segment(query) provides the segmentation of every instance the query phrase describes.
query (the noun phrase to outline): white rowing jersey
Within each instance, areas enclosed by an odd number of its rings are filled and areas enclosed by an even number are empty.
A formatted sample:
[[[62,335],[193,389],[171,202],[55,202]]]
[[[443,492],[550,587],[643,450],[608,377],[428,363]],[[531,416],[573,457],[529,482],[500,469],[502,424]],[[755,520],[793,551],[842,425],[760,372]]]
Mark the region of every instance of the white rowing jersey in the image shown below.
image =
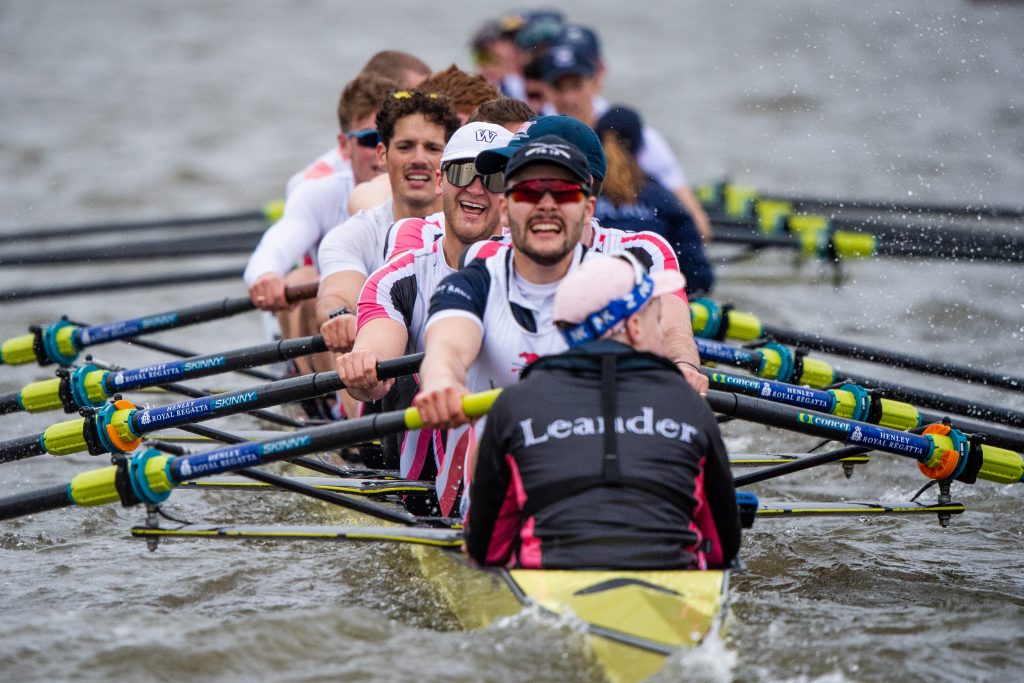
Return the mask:
[[[469,319],[479,326],[483,336],[480,352],[466,373],[466,387],[473,393],[514,384],[525,367],[538,357],[564,352],[569,347],[553,322],[554,295],[559,282],[540,285],[528,282],[514,271],[511,248],[505,247],[489,258],[476,259],[459,271],[445,278],[438,286],[432,298],[427,328],[446,318],[459,317]],[[453,513],[464,478],[465,456],[474,448],[475,434],[482,432],[485,419],[481,418],[474,427],[465,426],[448,431],[444,460],[437,478],[437,491],[442,514]],[[574,271],[587,251],[576,245],[568,273]]]
[[[398,255],[412,251],[418,251],[438,240],[444,234],[445,224],[444,212],[438,212],[422,218],[409,218],[396,221],[389,230],[386,240],[386,262]]]
[[[664,238],[655,233],[647,231],[636,232],[601,226],[597,219],[592,219],[591,224],[594,234],[592,243],[587,249],[588,254],[595,253],[610,255],[623,251],[628,251],[651,272],[659,272],[670,269],[678,271],[679,267],[677,256],[672,248]],[[467,264],[475,260],[488,258],[511,247],[511,235],[507,232],[502,235],[482,242],[478,242],[468,247],[462,260]],[[685,288],[673,293],[680,297],[688,305]]]
[[[321,280],[335,273],[346,271],[358,271],[366,277],[384,264],[386,235],[393,222],[393,200],[389,199],[384,203],[372,208],[361,211],[352,216],[329,232],[321,241],[318,257]]]
[[[293,191],[306,180],[313,180],[325,177],[344,170],[351,171],[351,162],[342,156],[340,147],[336,146],[321,155],[313,162],[300,171],[291,176],[286,185],[286,197],[290,196]]]
[[[262,274],[273,273],[283,276],[296,265],[301,263],[307,253],[315,258],[319,244],[331,230],[348,218],[348,198],[354,186],[354,180],[350,170],[343,170],[322,178],[301,183],[288,198],[281,218],[265,232],[259,244],[251,256],[244,273],[244,281],[251,286]]]
[[[404,326],[409,333],[405,354],[424,351],[424,336],[431,296],[442,279],[457,271],[448,266],[443,251],[443,241],[439,239],[418,250],[398,254],[370,276],[361,292],[358,307],[358,328],[378,319],[389,319]],[[433,430],[409,430],[402,443],[400,471],[403,478],[417,479],[433,475],[440,470],[444,451],[440,432]]]

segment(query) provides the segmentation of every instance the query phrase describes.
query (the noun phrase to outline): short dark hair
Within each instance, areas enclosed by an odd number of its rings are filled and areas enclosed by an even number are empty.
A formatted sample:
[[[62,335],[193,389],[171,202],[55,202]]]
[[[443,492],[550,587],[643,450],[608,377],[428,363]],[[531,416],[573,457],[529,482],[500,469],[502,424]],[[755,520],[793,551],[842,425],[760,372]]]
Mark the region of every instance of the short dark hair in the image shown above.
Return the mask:
[[[365,73],[358,76],[347,84],[340,95],[337,113],[340,127],[343,132],[349,132],[352,121],[372,115],[379,109],[390,93],[399,88],[399,84],[374,73]]]
[[[361,73],[373,73],[398,83],[403,87],[408,86],[407,75],[411,72],[425,78],[431,74],[430,67],[417,57],[405,52],[393,50],[386,50],[375,53],[362,68]]]
[[[460,120],[447,97],[434,93],[427,93],[417,90],[406,90],[391,93],[379,109],[376,118],[376,126],[382,143],[388,147],[393,136],[396,122],[400,119],[415,114],[422,114],[427,121],[443,128],[446,142],[460,126]]]
[[[510,123],[527,121],[535,117],[536,113],[523,101],[509,97],[500,97],[481,104],[466,123],[481,122],[492,123],[503,127]]]

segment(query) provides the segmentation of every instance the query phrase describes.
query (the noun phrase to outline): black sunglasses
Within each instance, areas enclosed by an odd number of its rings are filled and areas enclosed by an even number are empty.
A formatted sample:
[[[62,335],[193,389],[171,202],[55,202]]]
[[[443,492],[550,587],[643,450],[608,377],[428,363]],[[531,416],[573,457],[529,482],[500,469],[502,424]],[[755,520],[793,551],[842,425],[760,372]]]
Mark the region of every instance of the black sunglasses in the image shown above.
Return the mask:
[[[482,174],[477,173],[474,160],[447,163],[442,169],[449,183],[457,187],[462,188],[469,186],[478,175],[481,179],[484,187],[490,193],[501,193],[504,188],[504,173]]]
[[[370,148],[375,148],[381,140],[378,131],[374,128],[368,128],[355,131],[345,132],[346,137],[353,138],[359,146]]]

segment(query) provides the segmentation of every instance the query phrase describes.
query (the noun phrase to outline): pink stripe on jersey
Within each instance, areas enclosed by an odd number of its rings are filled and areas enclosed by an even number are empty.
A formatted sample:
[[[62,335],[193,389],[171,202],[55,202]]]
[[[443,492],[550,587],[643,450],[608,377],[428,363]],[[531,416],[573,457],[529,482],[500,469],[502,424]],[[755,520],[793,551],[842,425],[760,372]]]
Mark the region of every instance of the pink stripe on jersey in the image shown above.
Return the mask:
[[[357,328],[361,329],[364,325],[373,320],[383,318],[391,319],[405,326],[406,321],[394,308],[394,303],[391,298],[391,290],[395,282],[405,277],[414,277],[414,253],[406,253],[386,264],[372,274],[365,284],[361,292],[357,308]]]
[[[303,179],[310,180],[325,177],[334,173],[335,169],[327,163],[323,161],[318,161],[307,169],[303,175]]]
[[[522,509],[526,499],[521,476],[516,462],[512,454],[505,454],[505,461],[510,470],[510,484],[506,492],[504,500],[496,518],[487,550],[486,557],[487,564],[504,564],[510,557],[522,520]],[[468,513],[472,515],[472,501]],[[532,532],[532,518],[529,523]],[[536,554],[539,560],[539,547]]]
[[[691,529],[697,531],[698,539],[696,547],[698,562],[703,565],[699,568],[704,569],[708,567],[721,567],[723,556],[722,548],[716,525],[708,503],[704,483],[706,457],[702,457],[699,464],[700,474],[695,478],[693,494],[697,502],[692,516]],[[710,550],[706,553],[699,551],[705,540],[710,542]]]
[[[641,248],[650,253],[655,263],[662,262],[664,270],[679,270],[678,260],[674,251],[666,241],[653,233],[628,233],[622,236],[620,244],[624,248]],[[672,293],[680,298],[688,307],[689,303],[684,288]]]

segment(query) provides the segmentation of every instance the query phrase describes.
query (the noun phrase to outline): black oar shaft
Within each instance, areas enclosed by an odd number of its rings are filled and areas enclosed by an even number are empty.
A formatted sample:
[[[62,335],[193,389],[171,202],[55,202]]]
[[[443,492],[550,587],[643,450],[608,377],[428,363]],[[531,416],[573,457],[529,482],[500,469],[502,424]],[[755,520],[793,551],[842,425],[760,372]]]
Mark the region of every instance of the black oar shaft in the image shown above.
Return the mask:
[[[733,481],[736,487],[749,485],[770,479],[808,469],[865,453],[870,452],[871,449],[857,446],[848,446],[823,453],[735,477]]]
[[[199,355],[194,352],[183,348],[158,342],[153,340],[136,337],[123,340],[125,343],[183,358]],[[258,379],[272,381],[280,378],[266,371],[252,369],[239,369],[234,372]]]
[[[35,241],[59,238],[90,237],[104,233],[123,234],[132,231],[173,227],[178,228],[186,228],[224,224],[249,222],[266,220],[266,212],[262,210],[237,212],[213,216],[192,216],[136,221],[112,222],[53,227],[46,226],[4,233],[0,233],[0,242]]]
[[[51,287],[17,289],[0,292],[0,301],[10,302],[52,297],[75,296],[95,292],[109,293],[115,290],[132,290],[179,285],[192,285],[197,283],[241,279],[243,271],[240,267],[193,272],[183,276],[179,273],[146,277],[63,284]]]
[[[54,486],[44,489],[17,494],[0,499],[0,520],[11,519],[17,517],[68,507],[68,484]]]
[[[910,355],[824,337],[820,335],[803,333],[764,324],[763,331],[766,337],[784,344],[788,344],[811,350],[914,370],[940,376],[951,377],[1017,391],[1024,389],[1024,378],[945,362],[936,362]]]
[[[918,203],[898,202],[887,200],[870,200],[843,198],[801,197],[786,197],[766,195],[766,198],[790,202],[802,209],[819,210],[823,209],[860,210],[914,213],[921,214],[938,214],[952,216],[1012,219],[1017,218],[1024,218],[1024,207],[996,206],[980,204],[957,205],[941,203]]]
[[[260,240],[262,233],[241,233],[236,232],[195,237],[186,240],[180,239],[137,243],[132,245],[130,255],[120,248],[108,246],[92,247],[78,247],[51,252],[29,251],[21,253],[7,251],[0,255],[0,266],[13,267],[28,267],[72,263],[123,262],[127,259],[133,261],[190,256],[195,257],[250,253]]]
[[[0,447],[0,463],[12,462],[40,455],[45,454],[47,451],[42,442],[43,433],[31,435],[5,440]]]

